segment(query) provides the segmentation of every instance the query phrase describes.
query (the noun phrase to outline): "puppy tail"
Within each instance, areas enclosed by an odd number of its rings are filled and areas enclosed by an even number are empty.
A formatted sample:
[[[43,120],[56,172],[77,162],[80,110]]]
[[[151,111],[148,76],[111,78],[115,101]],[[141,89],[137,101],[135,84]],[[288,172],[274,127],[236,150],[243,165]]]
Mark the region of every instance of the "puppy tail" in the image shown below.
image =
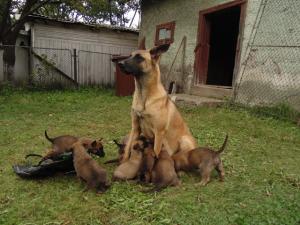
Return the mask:
[[[120,149],[123,145],[118,142],[118,141],[114,139],[115,140],[113,140],[116,145],[117,145]]]
[[[119,159],[117,158],[115,159],[109,160],[103,163],[106,164],[115,163],[119,162]]]
[[[45,131],[45,138],[52,143],[53,143],[53,139],[49,137],[46,130]]]
[[[31,153],[33,154],[27,154],[25,157],[26,160],[28,157],[32,157],[33,156],[42,158],[43,156],[42,155]]]
[[[219,151],[217,151],[217,154],[220,154],[224,151],[227,144],[228,137],[228,133],[225,138],[224,142]]]

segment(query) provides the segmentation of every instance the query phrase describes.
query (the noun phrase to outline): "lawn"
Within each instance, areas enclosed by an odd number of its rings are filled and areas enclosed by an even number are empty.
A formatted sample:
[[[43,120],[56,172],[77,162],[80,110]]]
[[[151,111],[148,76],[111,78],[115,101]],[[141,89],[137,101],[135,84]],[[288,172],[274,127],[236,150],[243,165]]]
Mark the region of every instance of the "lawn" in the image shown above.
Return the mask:
[[[50,136],[69,134],[98,138],[103,137],[106,154],[105,158],[97,160],[101,163],[116,156],[118,150],[111,140],[120,138],[130,130],[130,113],[131,97],[122,98],[114,96],[111,90],[84,89],[79,91],[62,91],[40,92],[18,91],[1,93],[0,99],[0,224],[37,224],[112,224],[129,225],[142,224],[178,224],[182,225],[199,224],[256,224],[300,224],[300,128],[291,122],[279,120],[268,117],[260,117],[245,109],[225,107],[217,108],[179,108],[200,145],[219,147],[223,142],[225,135],[229,133],[229,143],[222,157],[225,167],[226,175],[224,184],[218,181],[215,173],[211,182],[205,187],[194,186],[200,179],[194,174],[186,174],[181,177],[183,183],[180,187],[167,189],[158,194],[145,194],[140,192],[145,188],[133,182],[114,183],[107,193],[100,195],[90,192],[81,193],[83,186],[71,175],[64,175],[42,180],[24,180],[16,176],[12,169],[12,164],[25,162],[24,156],[29,153],[44,153],[49,144],[44,137],[44,130],[47,129]],[[115,166],[110,164],[107,168],[111,177]]]

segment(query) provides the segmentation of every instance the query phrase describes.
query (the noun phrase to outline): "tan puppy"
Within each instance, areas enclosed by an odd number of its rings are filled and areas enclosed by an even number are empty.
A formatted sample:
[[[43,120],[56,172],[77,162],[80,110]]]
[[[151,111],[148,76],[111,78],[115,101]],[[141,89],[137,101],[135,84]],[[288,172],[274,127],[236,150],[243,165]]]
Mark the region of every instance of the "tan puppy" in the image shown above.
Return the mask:
[[[118,64],[124,73],[133,75],[135,79],[135,90],[133,98],[131,115],[132,121],[132,127],[128,143],[126,146],[124,156],[124,162],[128,159],[133,145],[133,141],[142,133],[146,138],[155,140],[154,147],[154,151],[157,158],[160,153],[162,146],[162,144],[171,156],[176,152],[181,151],[187,151],[196,148],[196,142],[176,107],[169,98],[161,82],[159,65],[159,61],[161,54],[167,51],[170,45],[162,45],[148,50],[140,50],[133,52],[129,58],[122,61]]]
[[[179,180],[174,167],[174,162],[173,160],[167,151],[163,149],[160,153],[152,171],[152,182],[153,182],[155,186],[153,189],[147,191],[160,191],[160,190],[169,186],[175,186],[180,185],[180,180]]]
[[[92,158],[87,152],[85,148],[83,146],[81,142],[77,142],[73,144],[71,149],[70,149],[73,153],[73,161],[75,170],[78,178],[83,181],[86,182],[87,186],[86,186],[85,190],[92,189],[96,189],[96,191],[101,193],[106,191],[107,189],[110,185],[107,176],[106,170],[104,169],[94,160]]]
[[[189,171],[194,170],[199,168],[201,176],[201,181],[198,185],[206,185],[210,180],[211,173],[215,168],[220,176],[220,181],[224,181],[224,177],[225,173],[223,166],[223,164],[221,160],[220,155],[224,150],[226,146],[228,138],[227,134],[222,146],[219,151],[215,151],[209,148],[205,147],[200,147],[190,151],[186,152],[180,152],[172,156],[175,162],[175,168],[177,172],[181,170],[185,171]]]
[[[139,139],[135,141],[134,144],[133,148],[131,152],[131,156],[129,160],[123,163],[116,168],[113,175],[113,180],[128,180],[136,178],[136,177],[141,166],[143,154],[141,150],[142,149],[144,148],[144,141]]]
[[[53,138],[48,137],[46,130],[45,132],[45,136],[47,140],[48,140],[52,143],[52,147],[50,151],[46,153],[46,155],[42,158],[46,159],[55,157],[65,152],[68,152],[73,144],[79,140],[88,152],[99,156],[100,157],[104,157],[105,155],[102,143],[102,139],[98,140],[99,141],[87,138],[79,138],[74,136],[68,135],[64,135]]]

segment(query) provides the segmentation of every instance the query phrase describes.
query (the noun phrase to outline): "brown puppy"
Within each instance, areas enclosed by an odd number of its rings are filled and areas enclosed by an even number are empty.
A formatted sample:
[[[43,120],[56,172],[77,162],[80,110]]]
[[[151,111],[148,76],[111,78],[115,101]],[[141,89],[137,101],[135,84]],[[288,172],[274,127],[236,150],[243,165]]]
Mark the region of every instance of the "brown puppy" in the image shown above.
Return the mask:
[[[42,158],[46,159],[51,158],[57,156],[62,153],[67,152],[69,151],[71,147],[75,142],[80,141],[85,148],[88,152],[99,156],[100,157],[104,157],[105,155],[102,143],[102,139],[98,140],[99,141],[87,138],[79,138],[74,136],[68,135],[59,136],[54,138],[50,138],[47,134],[47,131],[45,131],[45,135],[46,139],[50,141],[52,143],[52,147],[50,151]]]
[[[123,163],[116,168],[113,175],[113,180],[127,180],[136,178],[137,175],[141,167],[142,159],[143,155],[142,151],[145,147],[145,145],[144,138],[140,138],[135,141],[131,153],[130,159],[124,163]]]
[[[224,177],[225,173],[223,166],[223,164],[221,160],[220,155],[224,150],[226,146],[228,138],[227,134],[222,146],[219,151],[215,151],[210,148],[206,147],[200,147],[190,151],[186,152],[180,152],[172,156],[175,162],[175,168],[177,172],[181,170],[188,171],[198,169],[200,170],[201,177],[201,181],[198,185],[206,185],[210,180],[211,173],[215,168],[220,176],[220,181],[224,181]]]
[[[125,148],[129,138],[129,135],[126,135],[120,142],[120,144],[117,140],[113,140],[114,142],[118,147],[118,157],[114,159],[106,161],[104,164],[115,163],[116,163],[120,164],[123,158]]]
[[[146,146],[139,146],[138,150],[140,150],[143,154],[142,162],[141,165],[139,173],[138,172],[139,181],[142,182],[146,183],[150,183],[152,179],[152,171],[156,160],[155,155],[153,148],[153,142],[148,140],[147,141],[145,145]],[[135,146],[134,146],[135,148],[137,147]]]
[[[158,191],[159,191],[169,186],[176,186],[180,185],[180,180],[179,180],[176,172],[174,166],[174,161],[166,150],[162,149],[156,162],[155,163],[152,173],[152,182],[153,182],[155,186],[154,188],[147,191],[147,192]]]
[[[85,148],[82,144],[81,142],[77,142],[72,145],[70,151],[74,152],[73,153],[73,162],[74,166],[77,176],[81,181],[85,181],[87,185],[85,189],[85,191],[89,189],[96,189],[96,191],[100,193],[105,192],[110,185],[108,180],[107,179],[107,174],[105,169],[104,169],[94,160],[92,158],[87,152]]]
[[[118,63],[122,71],[126,74],[133,75],[135,80],[135,90],[133,98],[131,114],[132,122],[132,127],[128,143],[126,146],[124,156],[124,161],[128,160],[134,141],[140,136],[141,132],[146,138],[155,140],[154,145],[154,151],[157,157],[159,154],[163,145],[170,155],[172,155],[176,152],[181,151],[187,151],[196,148],[196,142],[179,112],[174,104],[169,98],[161,82],[159,64],[160,56],[169,49],[169,45],[165,44],[153,48],[149,50],[139,50],[132,52],[130,57]]]

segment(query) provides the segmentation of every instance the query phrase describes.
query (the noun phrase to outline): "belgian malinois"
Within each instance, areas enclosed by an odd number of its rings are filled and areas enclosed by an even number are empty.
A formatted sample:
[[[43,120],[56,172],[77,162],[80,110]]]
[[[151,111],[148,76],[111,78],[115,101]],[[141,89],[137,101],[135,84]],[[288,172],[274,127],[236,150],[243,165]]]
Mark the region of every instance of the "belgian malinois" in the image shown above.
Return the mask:
[[[82,181],[86,182],[87,186],[86,185],[85,191],[89,189],[95,189],[99,193],[105,192],[110,185],[110,183],[107,178],[107,174],[105,169],[100,166],[87,152],[85,148],[80,141],[78,141],[72,145],[71,149],[69,150],[73,152],[73,162],[76,173],[78,178]]]
[[[153,166],[154,166],[151,172],[151,181],[155,186],[154,188],[146,191],[145,192],[159,191],[169,186],[177,186],[181,183],[178,177],[174,167],[174,161],[166,150],[162,149],[159,155],[158,159],[156,159],[156,161]]]
[[[144,136],[140,136],[138,139],[133,142],[133,148],[131,152],[131,156],[130,159],[118,166],[115,170],[113,176],[113,180],[127,180],[136,178],[141,168],[142,161],[143,155],[143,151],[146,147],[148,145],[148,141]]]
[[[199,170],[201,175],[201,182],[197,184],[204,186],[210,181],[211,172],[216,169],[220,178],[220,181],[224,181],[225,172],[223,166],[223,164],[221,160],[220,155],[224,150],[226,146],[228,138],[227,134],[222,146],[217,152],[212,149],[207,147],[199,147],[193,150],[186,152],[181,152],[174,154],[172,158],[174,159],[176,172],[183,170],[184,171]]]
[[[57,156],[62,153],[67,152],[69,151],[71,147],[75,142],[80,141],[81,143],[85,148],[88,152],[99,156],[100,157],[104,157],[105,155],[102,143],[102,139],[98,140],[94,140],[89,138],[79,138],[74,136],[68,135],[64,135],[53,138],[50,138],[47,133],[47,131],[45,131],[45,135],[46,139],[52,143],[52,146],[50,151],[46,153],[46,155],[42,158],[46,159]]]
[[[196,148],[196,142],[176,107],[169,98],[161,82],[159,63],[161,55],[169,49],[169,45],[165,44],[148,50],[138,50],[133,52],[130,57],[118,63],[121,69],[124,73],[133,75],[135,80],[135,90],[133,98],[131,114],[132,122],[132,127],[128,143],[125,148],[125,151],[123,161],[128,160],[133,143],[141,133],[148,139],[154,139],[154,151],[157,158],[159,155],[163,144],[170,156],[179,151],[187,151]]]
[[[143,146],[138,148],[138,150],[142,152],[143,155],[140,169],[138,173],[138,182],[146,183],[150,183],[152,179],[152,171],[154,167],[156,160],[155,154],[153,148],[153,141],[147,140],[146,144]],[[134,146],[132,147],[136,149],[136,146]]]

